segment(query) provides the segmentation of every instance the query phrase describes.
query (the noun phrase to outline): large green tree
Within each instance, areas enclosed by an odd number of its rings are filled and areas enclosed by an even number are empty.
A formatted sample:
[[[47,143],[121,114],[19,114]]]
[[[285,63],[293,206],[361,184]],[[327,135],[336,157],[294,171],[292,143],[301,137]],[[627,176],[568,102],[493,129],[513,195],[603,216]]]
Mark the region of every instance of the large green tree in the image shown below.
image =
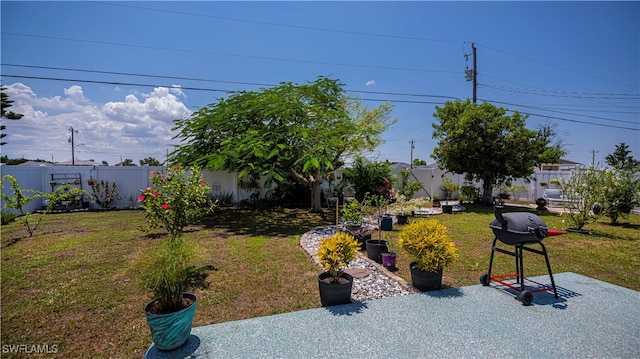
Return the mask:
[[[525,128],[526,117],[517,112],[507,115],[507,110],[488,103],[474,104],[467,100],[447,101],[443,107],[436,106],[434,117],[439,121],[433,124],[433,136],[438,142],[431,157],[438,161],[440,167],[454,173],[465,174],[467,180],[483,181],[483,202],[490,203],[494,185],[516,178],[529,177],[540,163],[557,162],[564,153],[559,144],[550,145],[555,136],[553,127],[545,126],[537,131]]]
[[[315,81],[302,84],[282,83],[278,86],[257,91],[243,91],[232,94],[195,112],[189,119],[176,120],[177,137],[182,141],[169,156],[169,162],[188,164],[194,163],[212,170],[238,171],[240,177],[261,175],[280,182],[287,174],[299,183],[310,186],[312,210],[321,211],[321,193],[320,180],[329,176],[336,169],[342,166],[345,159],[373,149],[381,142],[380,135],[391,123],[391,106],[385,103],[370,110],[363,106],[359,100],[347,97],[339,81],[320,76]]]
[[[611,166],[615,169],[628,170],[632,170],[640,166],[640,162],[630,155],[631,151],[630,152],[629,147],[626,143],[622,142],[617,145],[616,146],[615,150],[612,154],[608,154],[605,158],[606,163]]]
[[[8,95],[4,92],[5,88],[3,86],[0,90],[0,97],[1,103],[0,107],[1,111],[1,118],[2,120],[6,119],[11,120],[18,120],[22,118],[24,114],[15,113],[11,111],[8,111],[8,108],[12,107],[13,101],[9,100]],[[3,123],[0,127],[0,132],[5,131],[6,127]],[[0,138],[3,138],[7,135],[4,133],[0,133]],[[0,146],[6,144],[6,142],[0,142]]]

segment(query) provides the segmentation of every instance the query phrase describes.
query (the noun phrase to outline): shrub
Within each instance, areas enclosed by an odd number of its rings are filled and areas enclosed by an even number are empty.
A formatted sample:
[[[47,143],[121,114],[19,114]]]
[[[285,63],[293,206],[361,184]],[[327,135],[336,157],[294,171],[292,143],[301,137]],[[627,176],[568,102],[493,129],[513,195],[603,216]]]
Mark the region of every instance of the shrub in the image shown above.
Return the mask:
[[[15,221],[17,217],[18,216],[14,213],[8,212],[2,212],[1,217],[1,225],[6,225],[11,223]]]
[[[350,234],[342,232],[339,232],[330,237],[322,239],[320,247],[317,254],[320,263],[327,272],[329,272],[332,277],[332,282],[337,283],[338,279],[341,275],[343,270],[350,262],[356,258],[360,245],[354,237]]]
[[[111,204],[114,200],[119,200],[121,199],[117,191],[117,186],[115,182],[110,183],[106,180],[97,181],[91,178],[87,182],[92,190],[91,197],[92,201],[99,205],[101,209],[107,209]]]
[[[435,219],[414,221],[405,226],[399,235],[398,244],[402,249],[415,259],[417,268],[424,271],[431,272],[435,272],[439,271],[457,259],[457,250],[454,244],[447,235],[447,228]]]

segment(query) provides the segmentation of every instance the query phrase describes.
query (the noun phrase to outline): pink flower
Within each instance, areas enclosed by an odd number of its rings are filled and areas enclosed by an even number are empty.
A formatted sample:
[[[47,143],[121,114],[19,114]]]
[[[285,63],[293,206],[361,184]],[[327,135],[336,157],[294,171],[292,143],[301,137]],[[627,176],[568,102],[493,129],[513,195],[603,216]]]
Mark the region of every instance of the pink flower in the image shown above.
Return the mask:
[[[165,209],[170,209],[171,207],[169,204],[165,203],[163,203],[161,207],[161,208],[167,210]]]
[[[201,185],[206,185],[206,181],[202,179],[200,182]]]
[[[153,169],[150,173],[151,175],[155,175],[156,173],[155,169],[154,171]]]
[[[147,187],[146,191],[150,191],[153,189],[151,187]]]
[[[144,194],[141,194],[138,199],[139,204],[140,203],[143,202],[145,198]]]
[[[158,191],[154,191],[152,194],[153,197],[157,197],[159,195]]]

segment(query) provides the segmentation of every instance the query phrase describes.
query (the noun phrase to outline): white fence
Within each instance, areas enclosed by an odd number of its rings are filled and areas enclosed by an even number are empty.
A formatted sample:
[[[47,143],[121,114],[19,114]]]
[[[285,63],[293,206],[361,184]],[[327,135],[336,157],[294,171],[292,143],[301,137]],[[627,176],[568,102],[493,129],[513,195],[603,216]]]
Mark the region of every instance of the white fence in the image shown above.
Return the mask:
[[[87,180],[91,178],[97,181],[105,180],[117,184],[117,192],[121,198],[113,203],[113,207],[124,208],[132,206],[138,206],[137,198],[141,190],[150,185],[149,179],[151,170],[166,172],[165,167],[135,166],[10,166],[2,165],[0,171],[2,176],[8,174],[13,176],[17,179],[21,189],[30,189],[50,193],[58,186],[65,183],[71,183],[80,188],[90,192]],[[437,194],[443,199],[444,193],[441,189],[443,176],[450,178],[457,185],[464,185],[464,176],[451,174],[439,169],[419,169],[411,169],[413,179],[419,181],[423,188],[414,195],[414,197],[429,197]],[[204,178],[211,186],[211,194],[231,194],[234,202],[249,199],[252,193],[242,189],[239,185],[237,174],[232,172],[213,172],[203,171]],[[540,186],[541,181],[549,183],[554,178],[568,180],[573,171],[538,171],[533,175],[537,180],[529,182],[522,180],[513,181],[512,185],[521,185],[524,191],[513,194],[517,199],[532,200],[543,196],[544,188]],[[28,204],[23,210],[31,212],[43,207],[43,200],[39,199]],[[5,181],[2,192],[9,196],[13,196],[9,183]],[[498,194],[500,189],[494,188],[494,195]],[[397,176],[400,170],[394,170],[393,174]],[[481,187],[481,183],[475,183],[475,187]],[[266,191],[261,189],[260,194],[264,195]],[[326,182],[323,186],[329,186]]]

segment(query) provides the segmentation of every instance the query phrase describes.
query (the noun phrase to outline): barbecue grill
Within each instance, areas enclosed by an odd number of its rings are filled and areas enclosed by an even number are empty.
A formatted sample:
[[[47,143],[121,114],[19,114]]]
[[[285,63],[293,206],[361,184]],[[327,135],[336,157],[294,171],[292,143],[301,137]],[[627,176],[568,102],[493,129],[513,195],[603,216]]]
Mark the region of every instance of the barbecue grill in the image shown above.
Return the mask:
[[[549,229],[540,217],[532,213],[524,212],[502,213],[504,206],[494,206],[495,219],[489,224],[495,236],[493,241],[488,272],[480,276],[480,282],[487,287],[492,280],[520,293],[515,297],[525,305],[530,305],[533,300],[533,293],[553,290],[554,296],[558,298],[557,290],[555,285],[547,252],[542,240],[548,236],[563,234],[567,232]],[[552,286],[541,284],[525,278],[524,274],[523,251],[530,252],[544,256]],[[491,275],[495,251],[515,257],[516,273],[497,276]],[[498,240],[504,244],[514,246],[514,250],[510,251],[496,246]],[[525,280],[537,285],[535,289],[526,289]],[[538,244],[542,250],[529,247]],[[514,278],[516,285],[512,283]]]

